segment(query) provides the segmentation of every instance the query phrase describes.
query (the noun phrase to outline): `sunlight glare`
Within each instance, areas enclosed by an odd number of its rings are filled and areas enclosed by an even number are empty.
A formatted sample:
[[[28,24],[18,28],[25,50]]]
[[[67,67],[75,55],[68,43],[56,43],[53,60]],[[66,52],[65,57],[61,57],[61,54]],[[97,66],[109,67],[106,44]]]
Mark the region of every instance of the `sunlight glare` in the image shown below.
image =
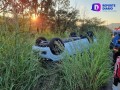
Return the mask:
[[[37,20],[37,17],[34,13],[32,16],[32,20],[35,21]]]

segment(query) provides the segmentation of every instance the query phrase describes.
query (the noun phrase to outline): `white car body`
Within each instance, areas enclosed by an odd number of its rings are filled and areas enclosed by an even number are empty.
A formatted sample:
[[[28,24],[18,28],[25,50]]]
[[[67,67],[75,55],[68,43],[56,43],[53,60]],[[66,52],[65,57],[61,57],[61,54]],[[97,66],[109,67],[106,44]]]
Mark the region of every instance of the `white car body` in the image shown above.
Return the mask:
[[[45,47],[37,46],[36,45],[32,46],[32,49],[33,51],[38,53],[41,58],[50,59],[54,61],[58,61],[66,57],[66,55],[70,55],[70,56],[75,54],[79,52],[80,52],[80,53],[84,51],[82,50],[88,49],[89,49],[89,48],[91,44],[88,40],[89,39],[85,38],[81,39],[80,37],[72,37],[67,39],[77,39],[75,40],[70,41],[66,42],[64,41],[66,40],[62,40],[64,43],[64,51],[58,55],[53,54],[50,49],[49,46]],[[94,37],[93,42],[96,42],[96,40]]]

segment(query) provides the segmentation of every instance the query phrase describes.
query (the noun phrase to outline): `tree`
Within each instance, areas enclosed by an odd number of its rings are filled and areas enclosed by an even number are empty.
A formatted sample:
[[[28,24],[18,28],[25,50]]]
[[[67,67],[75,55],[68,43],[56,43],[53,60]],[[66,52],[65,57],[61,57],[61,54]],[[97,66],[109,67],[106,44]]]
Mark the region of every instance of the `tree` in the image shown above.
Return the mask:
[[[40,30],[50,29],[50,30],[54,31],[58,32],[56,31],[61,31],[60,27],[63,26],[58,23],[63,22],[63,19],[59,19],[64,17],[61,16],[63,12],[60,11],[64,11],[67,12],[64,10],[60,10],[59,8],[63,8],[64,7],[66,9],[68,6],[69,0],[54,0],[56,1],[52,0],[42,0],[40,3],[40,8],[38,16],[39,20],[37,26],[39,29]],[[65,12],[64,15],[65,17]],[[66,21],[65,18],[64,20]],[[59,28],[56,28],[57,27]]]
[[[21,22],[18,24],[20,24],[19,26],[23,26],[26,20],[26,18],[27,18],[31,19],[29,21],[28,19],[30,25],[29,29],[32,30],[33,25],[31,21],[32,21],[31,18],[33,14],[38,18],[36,19],[38,20],[34,21],[34,26],[35,26],[37,31],[40,32],[38,31],[43,31],[47,29],[49,29],[54,32],[60,32],[64,33],[65,31],[69,29],[72,30],[74,28],[76,28],[76,26],[75,24],[77,20],[78,11],[72,8],[70,8],[70,1],[68,0],[40,0],[42,1],[34,0],[1,0],[2,6],[1,5],[0,10],[5,10],[8,14],[8,12],[14,15],[18,15],[17,16],[19,19],[20,20],[22,15],[22,19],[23,18]],[[20,23],[22,22],[24,23]],[[22,24],[23,24],[23,25],[20,25]]]
[[[102,26],[102,23],[103,25],[105,21],[103,21],[100,19],[96,17],[92,17],[94,18],[90,18],[83,20],[84,19],[79,20],[82,24],[81,23],[80,30],[82,32],[89,31],[90,30],[94,30],[94,28],[96,28],[100,26]]]
[[[78,11],[73,9],[73,10],[68,11],[62,10],[58,10],[56,16],[57,14],[56,22],[56,26],[58,27],[58,31],[59,30],[63,33],[67,30],[73,30],[77,28],[76,24],[78,13]]]

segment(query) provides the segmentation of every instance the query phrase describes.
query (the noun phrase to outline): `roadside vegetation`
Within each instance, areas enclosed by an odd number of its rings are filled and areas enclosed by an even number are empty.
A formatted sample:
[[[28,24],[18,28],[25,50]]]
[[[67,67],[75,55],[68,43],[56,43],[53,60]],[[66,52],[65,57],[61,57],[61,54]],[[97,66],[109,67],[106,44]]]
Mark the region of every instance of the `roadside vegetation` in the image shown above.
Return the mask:
[[[49,0],[42,0],[40,4],[37,0],[19,0],[18,2],[14,2],[14,0],[2,0],[2,6],[0,6],[0,10],[2,10],[2,16],[0,16],[0,90],[57,90],[99,90],[102,86],[106,85],[109,80],[112,76],[111,68],[111,62],[109,54],[110,52],[109,47],[109,43],[111,39],[110,33],[109,29],[102,25],[104,22],[97,18],[78,18],[79,14],[78,10],[69,7],[69,0],[61,0],[63,1],[56,0],[56,2]],[[84,51],[84,53],[79,53],[71,57],[69,56],[57,63],[51,63],[51,67],[47,68],[47,69],[43,67],[43,64],[37,56],[33,54],[31,49],[34,44],[37,37],[42,36],[46,37],[49,40],[54,37],[64,38],[68,37],[70,32],[76,32],[78,36],[79,36],[90,30],[95,33],[97,39],[97,43],[93,43],[89,51]],[[43,3],[44,3],[49,7],[45,7]],[[16,4],[20,4],[17,8]],[[43,8],[39,8],[41,4]],[[24,12],[28,9],[28,13]],[[38,8],[41,9],[39,13]],[[9,10],[11,12],[9,14],[8,15]],[[79,22],[79,25],[75,24]],[[9,17],[10,14],[13,16]],[[22,9],[19,7],[24,7]],[[50,12],[48,12],[50,8]],[[57,9],[55,8],[60,7]]]
[[[82,55],[79,53],[76,55],[72,57],[68,57],[63,60],[61,60],[61,64],[58,64],[58,70],[56,78],[57,80],[50,82],[54,84],[55,83],[60,84],[55,87],[57,88],[52,88],[52,90],[57,90],[55,89],[60,88],[59,90],[86,90],[97,90],[104,85],[106,85],[112,75],[111,72],[111,63],[109,55],[109,48],[110,34],[106,31],[100,31],[98,32],[100,33],[96,32],[96,35],[98,42],[93,45],[91,47],[89,52],[85,51]],[[45,77],[48,78],[48,76],[53,74],[53,78],[55,72],[56,74],[56,70],[47,70],[43,68],[41,63],[39,62],[37,57],[32,54],[31,48],[35,41],[36,37],[31,37],[30,33],[25,33],[19,34],[19,40],[16,47],[14,33],[1,32],[0,37],[1,35],[0,44],[0,86],[1,90],[9,90],[7,89],[14,90],[28,90],[31,88],[35,87],[36,83],[40,82],[43,79],[39,79],[41,76],[45,78]],[[50,83],[48,82],[47,82],[43,84]],[[51,80],[53,79],[52,77]]]
[[[109,42],[110,38],[107,32],[101,32],[100,30],[99,35],[97,31],[97,33],[96,37],[98,38],[97,43],[94,43],[91,47],[89,51],[90,52],[86,51],[82,54],[83,55],[79,54],[75,55],[77,56],[69,57],[65,60],[64,60],[62,64],[63,64],[62,69],[65,75],[63,76],[64,80],[65,78],[66,90],[70,89],[68,90],[100,90],[100,88],[104,85],[106,85],[110,78],[112,76],[110,63],[111,63],[109,54],[110,52],[108,46],[109,46]]]

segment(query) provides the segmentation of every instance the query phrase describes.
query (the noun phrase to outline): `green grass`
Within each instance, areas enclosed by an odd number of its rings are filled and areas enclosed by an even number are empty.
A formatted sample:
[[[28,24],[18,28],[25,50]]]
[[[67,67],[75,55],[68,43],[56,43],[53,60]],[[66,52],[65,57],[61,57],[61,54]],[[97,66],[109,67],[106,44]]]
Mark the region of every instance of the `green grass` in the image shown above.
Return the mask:
[[[37,57],[33,55],[32,51],[31,53],[31,48],[35,41],[35,39],[40,35],[36,35],[32,36],[28,33],[19,33],[16,39],[15,33],[5,32],[0,31],[0,90],[29,90],[33,88],[36,84],[38,81],[39,77],[48,75],[50,71],[46,70],[45,69],[41,67],[41,63],[39,62],[38,61]],[[90,49],[89,53],[85,51],[82,55],[78,53],[76,56],[72,57],[67,57],[66,59],[62,60],[62,62],[60,65],[59,84],[54,88],[51,90],[56,90],[56,88],[60,88],[57,90],[99,90],[100,87],[106,84],[109,78],[111,77],[110,62],[108,54],[109,54],[109,47],[110,37],[109,33],[105,32],[96,32],[96,35],[98,39],[98,43],[93,45]],[[63,36],[46,33],[45,33],[41,35],[48,38],[49,40],[54,37],[61,37]],[[16,41],[17,38],[17,43]]]
[[[2,33],[0,43],[1,44],[0,51],[0,79],[1,77],[0,88],[2,90],[25,90],[29,89],[34,82],[40,74],[42,70],[43,73],[42,67],[41,69],[36,58],[32,55],[31,51],[31,47],[33,43],[33,42],[30,41],[35,41],[28,35],[19,35],[19,40],[16,48],[15,41],[14,33]]]
[[[101,87],[107,83],[112,75],[111,73],[111,69],[110,62],[111,62],[109,56],[109,43],[110,37],[109,33],[105,32],[99,32],[99,34],[97,33],[98,42],[92,45],[89,52],[87,51],[85,51],[82,55],[78,54],[77,55],[72,57],[68,57],[68,59],[63,61],[63,64],[62,69],[64,74],[65,86],[66,90],[99,90],[100,88]]]

